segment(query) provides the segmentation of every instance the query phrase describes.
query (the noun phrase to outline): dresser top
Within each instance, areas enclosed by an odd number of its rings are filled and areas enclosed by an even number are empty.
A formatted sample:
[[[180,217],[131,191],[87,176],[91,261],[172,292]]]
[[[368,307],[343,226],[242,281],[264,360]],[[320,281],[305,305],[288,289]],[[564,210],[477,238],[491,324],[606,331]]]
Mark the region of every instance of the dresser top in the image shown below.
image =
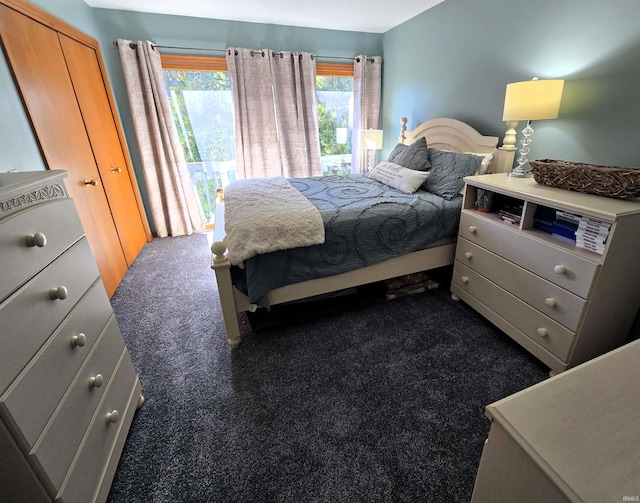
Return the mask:
[[[62,179],[67,176],[67,172],[63,170],[50,170],[44,171],[0,173],[0,220],[12,213],[46,201],[58,198],[67,198],[68,194]]]
[[[583,215],[610,221],[625,215],[640,213],[640,199],[624,200],[599,196],[545,186],[537,183],[534,178],[523,178],[511,177],[506,173],[493,174],[464,177],[465,182],[477,187],[495,191],[517,198],[570,211]]]
[[[611,501],[614,495],[621,501],[624,495],[637,495],[640,488],[640,394],[640,341],[636,341],[488,406],[486,410],[487,416],[499,422],[520,445],[559,486],[580,497],[582,501]]]

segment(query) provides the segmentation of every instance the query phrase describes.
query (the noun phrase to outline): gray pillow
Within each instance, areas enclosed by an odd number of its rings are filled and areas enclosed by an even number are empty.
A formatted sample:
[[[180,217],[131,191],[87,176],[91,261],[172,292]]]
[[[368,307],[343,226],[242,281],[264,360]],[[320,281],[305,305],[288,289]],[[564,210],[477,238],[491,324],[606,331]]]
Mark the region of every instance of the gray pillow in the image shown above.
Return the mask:
[[[389,155],[387,160],[394,163],[407,168],[419,171],[429,171],[431,167],[426,139],[425,138],[421,138],[409,146],[399,143],[392,151]]]
[[[439,196],[449,201],[458,194],[464,185],[463,177],[475,174],[478,170],[483,159],[482,156],[457,152],[444,151],[433,148],[428,148],[428,151],[431,164],[431,170],[428,178],[422,186],[422,188]]]

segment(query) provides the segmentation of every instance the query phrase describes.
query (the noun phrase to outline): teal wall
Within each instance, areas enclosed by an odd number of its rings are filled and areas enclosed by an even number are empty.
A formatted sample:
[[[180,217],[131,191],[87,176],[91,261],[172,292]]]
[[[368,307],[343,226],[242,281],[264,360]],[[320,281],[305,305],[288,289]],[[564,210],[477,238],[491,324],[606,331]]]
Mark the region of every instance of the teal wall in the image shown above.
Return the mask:
[[[394,147],[400,116],[407,116],[409,129],[430,118],[445,116],[463,120],[485,134],[502,136],[506,128],[502,120],[505,86],[511,82],[541,78],[566,79],[559,119],[534,122],[535,132],[529,158],[552,158],[609,165],[640,166],[640,27],[640,3],[636,0],[546,0],[524,1],[502,0],[447,0],[384,34],[383,129],[394,133],[385,135],[385,151]],[[519,133],[524,126],[522,122],[517,129]]]

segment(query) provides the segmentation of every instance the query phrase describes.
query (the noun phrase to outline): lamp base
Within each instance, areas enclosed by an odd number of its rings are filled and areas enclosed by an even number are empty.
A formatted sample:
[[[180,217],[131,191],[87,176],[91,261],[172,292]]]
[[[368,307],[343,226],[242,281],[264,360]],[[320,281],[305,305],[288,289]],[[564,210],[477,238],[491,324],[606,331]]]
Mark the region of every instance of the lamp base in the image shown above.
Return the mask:
[[[518,166],[514,168],[508,173],[509,177],[525,178],[532,177],[532,174],[529,167]]]

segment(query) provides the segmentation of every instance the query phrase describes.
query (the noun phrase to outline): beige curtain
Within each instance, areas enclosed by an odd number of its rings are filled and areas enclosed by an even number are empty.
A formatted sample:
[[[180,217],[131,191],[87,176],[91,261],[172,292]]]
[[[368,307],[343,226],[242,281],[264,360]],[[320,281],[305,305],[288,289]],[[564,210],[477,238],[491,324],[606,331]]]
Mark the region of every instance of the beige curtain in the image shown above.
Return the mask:
[[[315,81],[316,65],[314,56],[307,53],[275,52],[267,49],[257,50],[238,48],[228,48],[226,56],[234,103],[236,142],[236,162],[239,178],[255,178],[276,176],[299,177],[322,175],[317,113],[317,101]]]
[[[354,59],[354,124],[352,140],[352,172],[366,173],[367,167],[366,152],[362,144],[361,131],[367,129],[378,129],[380,122],[381,88],[381,77],[382,61],[381,57],[371,57],[360,55]]]
[[[159,53],[150,41],[141,41],[135,42],[119,39],[116,43],[120,57],[136,135],[139,147],[144,177],[148,191],[149,201],[157,237],[189,235],[202,227],[199,205],[194,192],[171,110]]]

